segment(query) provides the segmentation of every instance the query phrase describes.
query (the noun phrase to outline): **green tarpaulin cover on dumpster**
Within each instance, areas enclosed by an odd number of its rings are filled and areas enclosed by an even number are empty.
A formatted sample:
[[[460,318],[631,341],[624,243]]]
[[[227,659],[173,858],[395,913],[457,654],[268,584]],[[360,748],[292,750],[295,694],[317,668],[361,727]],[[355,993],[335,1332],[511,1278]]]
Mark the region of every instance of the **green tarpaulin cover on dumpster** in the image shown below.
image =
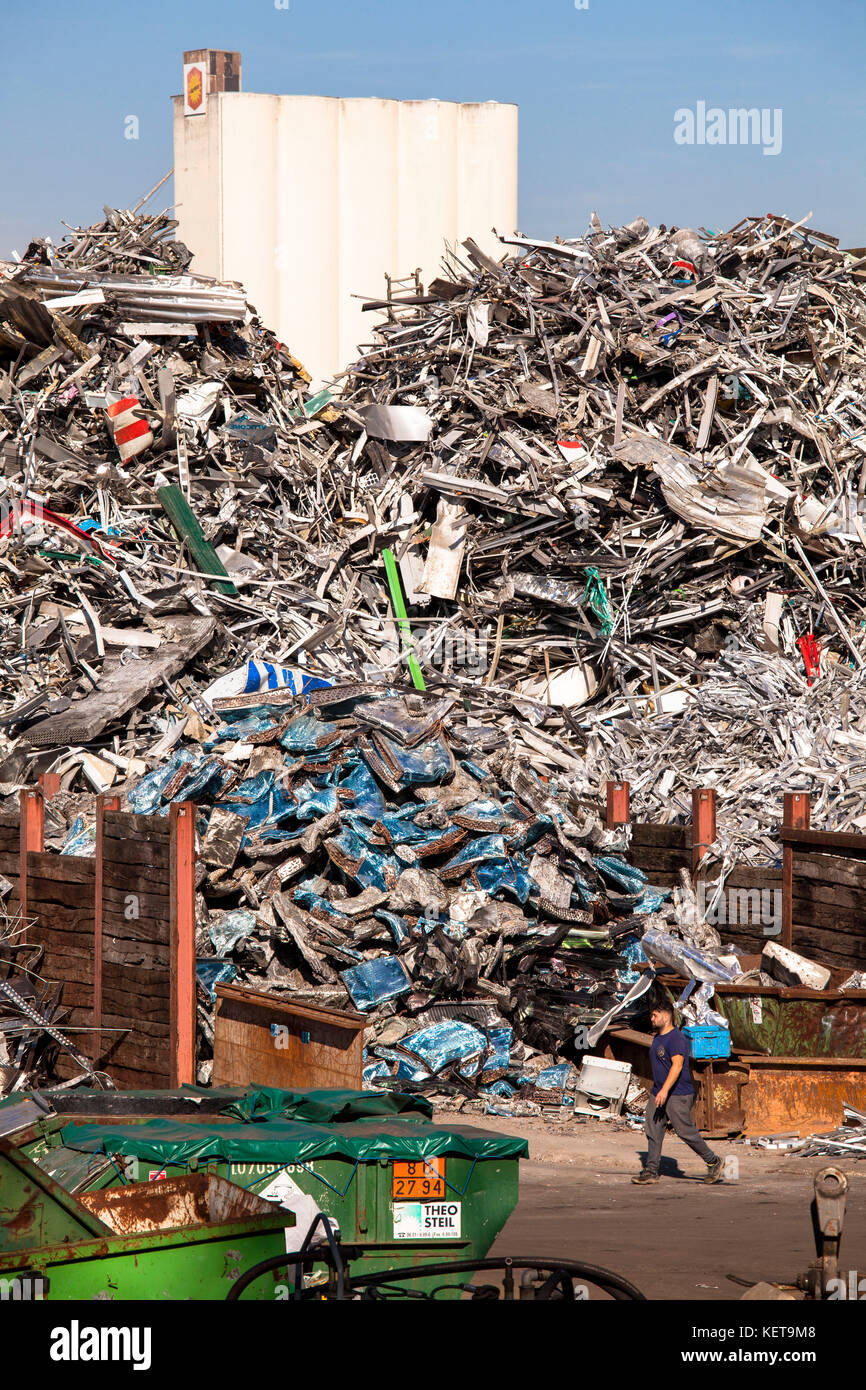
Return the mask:
[[[264,1087],[250,1091],[226,1107],[221,1113],[248,1122],[268,1121],[275,1118],[321,1124],[341,1123],[368,1118],[390,1117],[412,1114],[427,1120],[432,1114],[432,1103],[425,1098],[396,1092],[375,1092],[344,1089],[292,1090]]]
[[[522,1138],[483,1131],[467,1126],[440,1127],[435,1124],[397,1119],[377,1123],[370,1119],[329,1126],[275,1119],[266,1122],[241,1124],[186,1123],[159,1118],[135,1125],[109,1124],[65,1125],[61,1140],[70,1149],[118,1154],[160,1163],[182,1164],[197,1161],[262,1162],[277,1165],[334,1157],[363,1161],[402,1159],[413,1160],[453,1154],[481,1160],[528,1157],[528,1142]]]

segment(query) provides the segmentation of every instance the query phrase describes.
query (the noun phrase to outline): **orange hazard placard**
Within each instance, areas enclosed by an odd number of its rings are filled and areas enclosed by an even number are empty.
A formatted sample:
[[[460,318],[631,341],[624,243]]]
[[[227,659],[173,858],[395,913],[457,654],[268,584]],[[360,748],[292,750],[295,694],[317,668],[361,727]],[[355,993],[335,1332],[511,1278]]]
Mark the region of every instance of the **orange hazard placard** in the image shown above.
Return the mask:
[[[415,1161],[394,1161],[392,1167],[392,1199],[398,1201],[443,1200],[446,1195],[445,1172],[445,1156],[430,1159]]]

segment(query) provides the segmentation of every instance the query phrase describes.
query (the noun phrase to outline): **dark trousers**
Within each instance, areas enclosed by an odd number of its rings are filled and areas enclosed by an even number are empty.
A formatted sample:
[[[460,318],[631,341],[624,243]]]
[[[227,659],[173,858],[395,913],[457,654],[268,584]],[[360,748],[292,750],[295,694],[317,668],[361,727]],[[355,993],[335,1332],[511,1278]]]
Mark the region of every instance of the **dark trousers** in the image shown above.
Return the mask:
[[[677,1136],[701,1157],[708,1164],[716,1162],[717,1157],[701,1137],[692,1117],[694,1093],[690,1095],[670,1095],[663,1107],[659,1110],[653,1097],[648,1100],[645,1117],[645,1131],[648,1147],[648,1153],[646,1167],[648,1171],[657,1174],[667,1122],[670,1122]]]

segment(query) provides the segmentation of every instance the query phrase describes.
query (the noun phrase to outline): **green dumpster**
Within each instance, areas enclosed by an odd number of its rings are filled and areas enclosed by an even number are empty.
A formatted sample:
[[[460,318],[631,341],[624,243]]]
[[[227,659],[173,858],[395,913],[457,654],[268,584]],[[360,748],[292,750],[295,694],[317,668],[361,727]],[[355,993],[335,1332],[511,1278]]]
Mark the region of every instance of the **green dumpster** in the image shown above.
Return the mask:
[[[242,1273],[284,1252],[294,1215],[238,1188],[213,1173],[187,1174],[179,1179],[98,1191],[76,1199],[12,1144],[0,1142],[0,1290],[4,1299],[37,1297],[52,1300],[148,1300],[225,1299]],[[263,1301],[282,1297],[275,1276],[256,1281],[241,1296]]]
[[[430,1105],[416,1097],[349,1091],[282,1091],[262,1089],[221,1093],[218,1113],[211,1097],[206,1114],[146,1116],[160,1101],[123,1093],[133,1114],[118,1115],[119,1096],[109,1106],[115,1112],[97,1121],[86,1101],[76,1111],[77,1123],[68,1123],[29,1140],[41,1150],[40,1164],[80,1171],[82,1164],[101,1163],[92,1185],[119,1184],[132,1176],[148,1181],[207,1169],[249,1191],[290,1207],[298,1214],[294,1244],[298,1246],[317,1208],[337,1222],[343,1242],[364,1246],[363,1258],[352,1263],[358,1273],[485,1256],[516,1205],[518,1194],[518,1160],[529,1152],[526,1140],[462,1125],[438,1125],[429,1118]],[[461,1282],[458,1275],[435,1280],[437,1287]],[[172,1096],[188,1100],[190,1087]]]

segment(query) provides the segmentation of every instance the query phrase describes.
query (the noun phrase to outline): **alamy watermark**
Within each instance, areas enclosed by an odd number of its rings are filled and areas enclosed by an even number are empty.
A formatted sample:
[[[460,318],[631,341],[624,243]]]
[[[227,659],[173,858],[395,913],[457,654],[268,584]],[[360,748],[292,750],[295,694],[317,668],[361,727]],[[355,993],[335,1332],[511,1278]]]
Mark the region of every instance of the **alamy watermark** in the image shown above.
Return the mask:
[[[476,633],[454,632],[447,630],[436,633],[427,633],[417,644],[419,657],[433,667],[447,671],[460,670],[476,676],[485,674],[488,669],[488,648],[490,629],[485,629]]]
[[[702,880],[697,886],[697,901],[700,917],[711,926],[760,925],[764,936],[777,936],[782,932],[782,891],[776,888],[751,888],[733,887],[720,892]]]
[[[0,1301],[39,1301],[44,1298],[48,1287],[48,1281],[44,1275],[40,1273],[25,1272],[21,1274],[0,1278]]]
[[[67,1326],[59,1326],[52,1329],[49,1357],[54,1362],[91,1361],[130,1362],[134,1371],[149,1370],[152,1362],[152,1331],[151,1327],[131,1326],[108,1327],[82,1326],[76,1318]]]
[[[866,1278],[860,1278],[857,1270],[848,1270],[847,1279],[839,1277],[828,1280],[826,1286],[826,1298],[830,1301],[866,1301]]]
[[[761,146],[763,155],[777,156],[782,149],[783,108],[734,108],[708,107],[705,101],[697,101],[695,108],[678,108],[674,114],[674,142],[681,145],[746,145]]]
[[[51,516],[45,500],[39,497],[18,497],[6,494],[0,498],[0,535],[20,534],[25,526],[46,527],[51,524]]]
[[[293,1037],[298,1036],[289,1029],[287,1025],[277,1024],[271,1024],[270,1030],[274,1047],[278,1050],[284,1050],[289,1048]],[[302,1032],[300,1036],[301,1042],[308,1044],[311,1040],[309,1032]]]

